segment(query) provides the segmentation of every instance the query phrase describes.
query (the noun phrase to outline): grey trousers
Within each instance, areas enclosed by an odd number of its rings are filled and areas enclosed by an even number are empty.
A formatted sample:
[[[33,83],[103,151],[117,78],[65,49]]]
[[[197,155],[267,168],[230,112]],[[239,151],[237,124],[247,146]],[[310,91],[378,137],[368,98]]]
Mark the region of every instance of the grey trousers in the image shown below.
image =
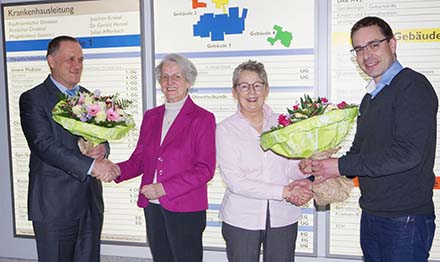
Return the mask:
[[[222,225],[222,235],[226,242],[226,249],[227,257],[229,262],[258,262],[260,257],[261,243],[263,246],[263,262],[295,262],[295,248],[297,236],[298,222],[287,226],[276,228],[270,227],[270,223],[266,223],[266,230],[249,230],[233,226],[223,222]]]

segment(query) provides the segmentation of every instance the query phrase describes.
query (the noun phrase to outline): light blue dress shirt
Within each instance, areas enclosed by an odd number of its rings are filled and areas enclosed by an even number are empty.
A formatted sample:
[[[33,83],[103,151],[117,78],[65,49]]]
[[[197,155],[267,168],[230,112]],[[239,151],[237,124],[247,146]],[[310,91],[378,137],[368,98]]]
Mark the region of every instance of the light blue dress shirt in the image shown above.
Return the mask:
[[[51,74],[50,77],[51,80],[54,84],[60,91],[61,92],[66,95],[70,95],[67,92],[68,88],[67,88],[60,83],[55,80],[52,76]],[[79,85],[75,85],[73,89],[74,90],[76,91],[74,92],[78,92],[79,90]]]
[[[393,79],[403,68],[401,64],[396,60],[385,72],[382,76],[379,82],[380,83],[375,84],[373,79],[372,78],[367,86],[367,92],[371,95],[371,99],[375,99],[373,98],[385,87],[390,84],[390,83]]]

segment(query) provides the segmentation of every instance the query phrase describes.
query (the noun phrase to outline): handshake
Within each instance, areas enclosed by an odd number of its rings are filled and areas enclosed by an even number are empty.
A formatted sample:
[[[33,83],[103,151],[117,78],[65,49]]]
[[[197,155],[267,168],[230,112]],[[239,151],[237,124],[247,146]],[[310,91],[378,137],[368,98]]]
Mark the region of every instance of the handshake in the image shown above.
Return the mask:
[[[84,149],[83,154],[92,158],[96,160],[95,161],[92,170],[91,175],[102,181],[106,182],[110,182],[120,175],[121,172],[118,166],[111,161],[105,158],[106,152],[105,146],[102,144],[97,145],[97,146]]]
[[[110,182],[120,175],[121,172],[118,165],[115,164],[111,161],[107,159],[95,159],[95,162],[92,170],[92,174],[91,175],[102,181],[106,182]]]
[[[313,196],[312,187],[312,182],[308,179],[304,178],[306,179],[302,179],[296,180],[285,186],[284,186],[282,195],[285,200],[297,206],[301,206],[310,201],[310,200]]]
[[[105,158],[106,150],[104,144],[100,144],[94,147],[92,146],[85,146],[80,150],[85,155],[95,159],[91,175],[102,181],[107,182],[111,182],[122,173],[121,172],[119,166],[115,164],[111,161]],[[164,187],[161,183],[155,183],[151,184],[145,185],[140,189],[140,194],[143,194],[147,199],[154,200],[158,199],[166,194]]]

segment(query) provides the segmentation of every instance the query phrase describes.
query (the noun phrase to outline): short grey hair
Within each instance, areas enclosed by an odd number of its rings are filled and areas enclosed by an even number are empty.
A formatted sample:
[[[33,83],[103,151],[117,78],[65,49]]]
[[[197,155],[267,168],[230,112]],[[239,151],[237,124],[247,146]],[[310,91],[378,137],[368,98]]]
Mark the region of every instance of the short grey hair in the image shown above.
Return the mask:
[[[233,88],[235,88],[238,83],[239,77],[241,72],[244,71],[248,71],[255,72],[264,83],[267,87],[269,85],[268,80],[267,74],[263,64],[260,62],[249,60],[242,63],[235,68],[233,74],[232,80],[233,84]]]
[[[196,80],[198,73],[197,69],[194,65],[190,60],[183,56],[178,54],[173,53],[165,56],[160,63],[156,66],[155,71],[155,76],[158,81],[161,77],[161,73],[162,67],[165,63],[169,62],[173,62],[177,64],[180,68],[182,71],[183,75],[190,85],[191,86],[193,86]]]

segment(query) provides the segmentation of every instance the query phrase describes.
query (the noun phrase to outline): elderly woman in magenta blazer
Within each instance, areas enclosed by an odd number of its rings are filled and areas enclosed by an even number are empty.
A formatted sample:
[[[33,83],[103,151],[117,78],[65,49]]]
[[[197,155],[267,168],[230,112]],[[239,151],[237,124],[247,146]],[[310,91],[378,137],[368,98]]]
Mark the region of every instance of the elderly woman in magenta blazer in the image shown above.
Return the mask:
[[[197,71],[193,63],[184,57],[176,54],[171,54],[166,56],[156,68],[156,75],[166,100],[165,104],[146,111],[144,115],[137,147],[128,160],[117,164],[122,172],[114,181],[118,183],[143,174],[138,199],[138,206],[144,209],[147,227],[147,235],[149,244],[154,261],[166,261],[183,262],[202,261],[202,234],[206,225],[206,211],[208,207],[207,190],[207,182],[212,179],[215,169],[215,131],[216,125],[214,115],[206,110],[196,105],[188,94],[188,90],[194,83],[197,75]]]

